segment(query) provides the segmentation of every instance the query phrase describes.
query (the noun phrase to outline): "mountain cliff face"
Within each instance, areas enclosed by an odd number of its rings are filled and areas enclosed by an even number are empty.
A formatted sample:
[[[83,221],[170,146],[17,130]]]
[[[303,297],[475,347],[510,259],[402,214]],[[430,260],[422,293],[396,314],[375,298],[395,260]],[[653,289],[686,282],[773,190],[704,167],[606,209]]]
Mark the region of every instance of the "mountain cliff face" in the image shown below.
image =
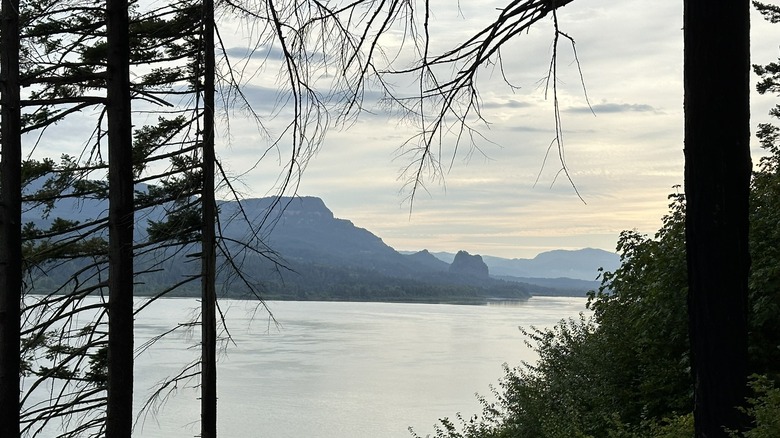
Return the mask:
[[[336,218],[321,199],[313,197],[285,197],[280,199],[272,198],[250,199],[241,202],[244,213],[261,232],[262,239],[267,246],[280,255],[283,260],[293,263],[313,263],[321,266],[369,269],[386,275],[407,276],[422,270],[415,263],[397,252],[378,237],[367,230],[356,226],[350,221]],[[246,236],[247,230],[246,223],[237,215],[239,206],[237,202],[227,202],[220,205],[220,217],[233,218],[225,233],[238,240]]]

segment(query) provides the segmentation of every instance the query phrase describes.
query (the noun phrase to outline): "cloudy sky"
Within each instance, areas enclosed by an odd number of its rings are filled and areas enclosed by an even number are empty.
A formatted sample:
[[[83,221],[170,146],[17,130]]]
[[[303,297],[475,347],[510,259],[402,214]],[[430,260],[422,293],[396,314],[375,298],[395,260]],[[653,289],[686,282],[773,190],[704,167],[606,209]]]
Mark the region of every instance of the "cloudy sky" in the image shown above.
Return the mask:
[[[633,228],[649,235],[657,231],[668,204],[667,195],[683,182],[682,2],[578,0],[559,11],[560,29],[574,38],[591,108],[586,100],[570,46],[562,40],[559,49],[559,93],[566,160],[572,180],[582,200],[564,176],[556,176],[560,168],[555,152],[545,161],[547,150],[555,135],[553,104],[543,87],[552,49],[552,22],[548,18],[503,50],[504,72],[517,89],[509,89],[495,69],[481,72],[479,86],[487,125],[480,130],[487,140],[478,143],[478,151],[462,145],[455,151],[453,138],[443,140],[441,152],[444,175],[426,181],[426,191],[418,192],[411,207],[401,171],[408,162],[398,149],[414,133],[413,128],[383,111],[364,114],[346,128],[329,132],[322,147],[309,163],[297,189],[298,195],[321,197],[338,218],[346,218],[380,236],[388,244],[399,250],[465,251],[504,257],[532,257],[543,250],[591,247],[614,250],[619,231]],[[461,1],[459,10],[447,2],[434,2],[431,30],[435,48],[444,48],[493,19],[503,2]],[[253,165],[266,141],[236,116],[220,153],[233,174],[241,174]],[[263,196],[274,192],[274,179],[287,152],[283,147],[265,157],[261,164],[243,176],[243,191],[250,196]],[[754,12],[752,44],[753,61],[763,63],[776,59],[780,42],[780,25],[769,25]],[[245,90],[258,108],[266,104],[273,85],[260,74]],[[775,98],[754,96],[752,101],[753,125],[765,120]],[[239,54],[248,43],[235,35],[231,52]],[[274,72],[273,64],[264,70]]]
[[[558,90],[566,160],[572,183],[559,173],[560,166],[555,149],[546,160],[548,149],[555,136],[554,105],[543,86],[552,53],[553,21],[547,18],[503,48],[502,71],[515,88],[508,87],[497,68],[481,69],[478,83],[485,125],[476,125],[484,137],[472,148],[463,143],[456,149],[454,136],[444,136],[438,156],[444,173],[427,180],[410,205],[407,181],[401,173],[411,160],[398,149],[415,134],[415,128],[376,103],[377,90],[367,89],[364,105],[366,111],[346,126],[329,131],[295,186],[299,196],[319,196],[336,215],[374,233],[398,250],[459,251],[506,257],[532,257],[545,250],[593,247],[613,251],[620,231],[632,229],[652,235],[658,228],[668,205],[667,195],[683,182],[682,2],[577,0],[558,11],[560,30],[574,38],[587,92],[587,101],[571,47],[562,39],[558,51]],[[244,70],[243,91],[274,139],[281,136],[279,146],[269,149],[268,140],[239,110],[229,113],[229,126],[222,117],[219,124],[218,153],[228,173],[240,179],[236,186],[248,198],[277,194],[278,178],[290,156],[289,139],[281,131],[289,119],[290,109],[280,104],[280,48],[258,41],[250,26],[223,18],[219,29],[229,55],[238,66],[250,47],[257,48]],[[442,52],[492,21],[506,1],[462,1],[431,0],[432,52]],[[752,54],[754,63],[768,63],[780,55],[780,25],[768,24],[754,11],[752,25]],[[83,126],[91,126],[76,118],[50,130],[47,138],[57,140],[39,145],[32,155],[58,156],[68,143],[83,146]],[[396,61],[395,67],[406,67],[412,58],[408,45],[399,50],[402,30],[394,27],[382,41],[388,57]],[[752,99],[752,126],[769,119],[767,113],[777,99],[755,94]],[[411,91],[401,78],[395,84],[401,96]],[[754,163],[762,151],[754,149]]]

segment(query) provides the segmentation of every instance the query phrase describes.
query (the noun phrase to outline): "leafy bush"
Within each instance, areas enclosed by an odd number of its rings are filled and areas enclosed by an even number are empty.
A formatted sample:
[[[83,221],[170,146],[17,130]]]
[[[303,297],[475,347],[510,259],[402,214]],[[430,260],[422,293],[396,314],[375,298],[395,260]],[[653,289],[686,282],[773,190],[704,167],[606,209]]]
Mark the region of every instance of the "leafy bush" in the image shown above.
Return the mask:
[[[771,379],[764,375],[755,375],[751,377],[750,386],[754,396],[748,399],[748,407],[744,409],[745,412],[752,421],[751,429],[743,433],[731,432],[730,436],[734,438],[773,438],[780,437],[780,390]]]

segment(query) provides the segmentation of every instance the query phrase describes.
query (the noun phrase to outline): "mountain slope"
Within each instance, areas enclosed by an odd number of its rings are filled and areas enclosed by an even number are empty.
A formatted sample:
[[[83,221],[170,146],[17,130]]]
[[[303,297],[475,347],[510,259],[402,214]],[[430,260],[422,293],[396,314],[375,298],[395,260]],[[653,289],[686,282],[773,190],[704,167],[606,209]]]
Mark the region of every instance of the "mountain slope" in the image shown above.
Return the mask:
[[[355,226],[351,221],[336,218],[319,197],[285,197],[276,202],[275,198],[265,198],[244,200],[241,204],[247,217],[262,231],[262,240],[287,262],[310,263],[332,267],[346,267],[372,270],[384,275],[404,277],[433,270],[428,264],[419,264],[397,252],[368,230]],[[246,222],[239,220],[230,220],[224,231],[226,235],[238,239],[245,239],[247,234]],[[226,218],[235,218],[239,205],[235,202],[228,202],[220,204],[220,216]]]
[[[347,220],[337,219],[318,197],[275,198],[248,199],[241,202],[222,202],[219,206],[220,222],[227,250],[234,254],[245,275],[240,279],[231,275],[229,269],[224,269],[217,279],[231,296],[240,296],[250,293],[244,282],[249,282],[262,291],[264,298],[288,299],[414,301],[483,302],[487,299],[528,299],[533,287],[520,282],[475,277],[466,273],[450,273],[448,264],[439,261],[425,251],[413,256],[401,255],[375,235]],[[185,254],[197,252],[197,247],[177,254],[149,253],[146,259],[138,259],[139,266],[147,266],[162,257],[170,257],[165,268],[140,277],[136,293],[154,293],[164,287],[196,273],[195,266]],[[81,220],[105,216],[105,202],[94,201],[75,206],[67,203],[52,212],[49,219],[59,217]],[[37,284],[55,284],[69,275],[72,264],[46,273],[48,281]],[[251,251],[240,252],[241,245],[235,242],[250,242],[253,232],[259,233],[262,253]],[[138,242],[145,240],[144,219],[160,218],[160,210],[139,215],[137,223],[141,226],[135,236]],[[197,285],[193,282],[189,289],[180,289],[178,294],[198,294]],[[29,211],[25,220],[42,221],[39,211]],[[270,261],[268,248],[272,249],[281,264],[281,268]],[[222,258],[222,268],[231,266]]]

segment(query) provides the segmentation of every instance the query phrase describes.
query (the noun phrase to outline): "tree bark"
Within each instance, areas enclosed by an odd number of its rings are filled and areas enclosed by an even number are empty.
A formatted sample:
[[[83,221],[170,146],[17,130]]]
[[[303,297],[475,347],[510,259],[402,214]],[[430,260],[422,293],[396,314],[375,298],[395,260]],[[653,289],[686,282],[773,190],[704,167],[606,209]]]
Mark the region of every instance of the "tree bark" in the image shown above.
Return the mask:
[[[22,284],[21,213],[21,138],[19,72],[19,0],[3,0],[0,15],[0,91],[1,107],[0,137],[2,144],[0,163],[0,407],[0,437],[20,437],[19,417],[20,411],[20,312]]]
[[[202,343],[201,438],[215,438],[217,433],[217,381],[216,358],[216,299],[215,282],[216,248],[215,225],[216,210],[215,195],[215,150],[214,127],[215,83],[214,26],[214,9],[213,0],[203,0],[203,41],[204,69],[203,76],[204,116],[203,133],[203,183],[201,200],[203,217],[202,242]]]
[[[739,430],[744,426],[743,415],[735,408],[745,403],[747,364],[747,281],[750,264],[748,244],[748,206],[751,163],[749,144],[749,2],[745,0],[685,0],[684,6],[685,168],[685,191],[687,203],[686,242],[689,283],[689,319],[694,387],[694,412],[696,437],[725,437],[724,427]]]
[[[129,38],[128,2],[124,0],[107,0],[108,88],[107,116],[108,122],[109,194],[109,314],[108,367],[108,390],[106,436],[113,438],[130,438],[132,429],[133,376],[133,229],[134,225],[132,155],[132,137],[129,62],[130,57]]]

